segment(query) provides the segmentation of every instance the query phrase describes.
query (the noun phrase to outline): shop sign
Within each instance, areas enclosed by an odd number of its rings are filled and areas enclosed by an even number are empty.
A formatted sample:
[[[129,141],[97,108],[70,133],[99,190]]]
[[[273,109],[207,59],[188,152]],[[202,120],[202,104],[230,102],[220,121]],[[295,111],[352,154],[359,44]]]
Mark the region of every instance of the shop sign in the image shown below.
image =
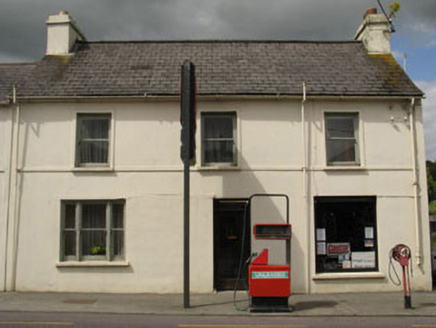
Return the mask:
[[[350,244],[348,243],[331,243],[327,244],[327,255],[337,255],[346,254],[350,253]]]

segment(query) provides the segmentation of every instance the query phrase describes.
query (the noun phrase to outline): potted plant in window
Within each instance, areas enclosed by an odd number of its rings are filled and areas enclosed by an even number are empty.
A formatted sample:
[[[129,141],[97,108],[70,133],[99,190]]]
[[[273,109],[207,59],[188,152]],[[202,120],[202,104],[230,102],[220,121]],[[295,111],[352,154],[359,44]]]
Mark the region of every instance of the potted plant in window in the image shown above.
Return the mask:
[[[91,254],[94,255],[105,255],[106,251],[106,247],[102,245],[95,245],[91,247]]]

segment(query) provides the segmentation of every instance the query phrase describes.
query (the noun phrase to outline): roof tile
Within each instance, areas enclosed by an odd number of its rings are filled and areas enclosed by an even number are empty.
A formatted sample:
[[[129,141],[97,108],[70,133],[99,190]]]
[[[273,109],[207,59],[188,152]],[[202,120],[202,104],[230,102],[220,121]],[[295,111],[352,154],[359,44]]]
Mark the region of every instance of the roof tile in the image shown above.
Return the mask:
[[[399,66],[391,55],[375,56],[368,55],[364,46],[359,42],[298,42],[276,41],[157,41],[153,42],[83,42],[78,45],[76,53],[69,57],[45,57],[36,67],[24,86],[19,90],[22,96],[89,96],[156,95],[177,95],[179,91],[180,67],[187,58],[196,65],[199,93],[204,95],[217,94],[229,95],[240,94],[283,94],[296,95],[302,93],[302,82],[306,83],[308,93],[314,95],[361,96],[422,96],[422,92],[418,89]]]

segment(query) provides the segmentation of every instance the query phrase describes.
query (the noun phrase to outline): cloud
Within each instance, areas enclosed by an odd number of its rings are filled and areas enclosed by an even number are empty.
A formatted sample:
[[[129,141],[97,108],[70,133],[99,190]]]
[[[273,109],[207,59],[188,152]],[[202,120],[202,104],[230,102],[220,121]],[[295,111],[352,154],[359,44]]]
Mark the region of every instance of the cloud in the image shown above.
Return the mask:
[[[64,10],[69,11],[89,40],[136,40],[159,39],[306,39],[315,40],[352,39],[362,19],[362,14],[368,6],[368,0],[338,0],[330,1],[304,0],[272,0],[267,2],[263,0],[128,0],[121,1],[115,0],[3,0],[0,15],[0,38],[2,42],[2,50],[10,55],[38,59],[43,56],[45,49],[45,21],[48,15]]]
[[[426,94],[426,98],[423,103],[424,127],[426,154],[428,160],[436,161],[436,135],[434,131],[436,131],[436,80],[432,81],[418,81],[417,84],[424,92]]]
[[[65,9],[74,17],[89,40],[136,40],[159,39],[260,39],[319,40],[351,40],[362,20],[362,15],[369,6],[377,6],[377,0],[331,0],[327,1],[311,0],[236,0],[92,0],[2,0],[0,15],[0,38],[2,42],[2,51],[10,56],[38,59],[43,56],[45,49],[45,21],[49,14],[53,14]],[[402,3],[402,8],[395,22],[398,33],[410,35],[411,39],[420,44],[434,44],[434,32],[436,28],[436,0],[415,0]],[[382,0],[386,7],[390,1]]]

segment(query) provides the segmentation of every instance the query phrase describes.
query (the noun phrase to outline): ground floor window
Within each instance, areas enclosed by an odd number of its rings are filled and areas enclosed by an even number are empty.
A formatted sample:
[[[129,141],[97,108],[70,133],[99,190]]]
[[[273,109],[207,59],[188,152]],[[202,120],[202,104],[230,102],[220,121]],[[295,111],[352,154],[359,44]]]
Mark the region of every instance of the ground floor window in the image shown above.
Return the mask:
[[[374,271],[378,271],[376,208],[376,197],[315,197],[315,213],[316,273],[333,272]]]
[[[124,212],[125,200],[103,201],[62,201],[62,208],[61,254],[61,260],[66,261],[77,261],[100,260],[111,261],[124,259]]]

